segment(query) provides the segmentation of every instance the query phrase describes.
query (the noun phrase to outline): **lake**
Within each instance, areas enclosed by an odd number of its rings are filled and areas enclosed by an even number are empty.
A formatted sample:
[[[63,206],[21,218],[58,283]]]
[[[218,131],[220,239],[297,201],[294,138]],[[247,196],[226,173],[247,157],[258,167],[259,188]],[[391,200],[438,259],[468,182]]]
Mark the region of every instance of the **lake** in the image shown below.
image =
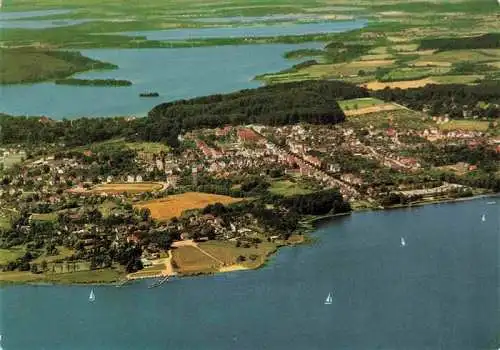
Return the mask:
[[[470,201],[380,212],[356,213],[348,217],[341,217],[322,225],[314,234],[316,241],[310,245],[282,249],[267,266],[259,270],[200,277],[175,279],[158,288],[148,289],[149,282],[140,282],[121,288],[110,286],[94,287],[96,298],[94,304],[88,301],[90,286],[13,286],[0,288],[3,309],[0,324],[4,350],[71,349],[115,350],[198,349],[250,349],[343,349],[365,350],[382,349],[427,350],[442,349],[493,349],[494,339],[500,332],[498,290],[499,286],[499,205],[486,205],[490,198]],[[324,305],[327,294],[332,293],[333,305]],[[400,247],[400,237],[405,237],[406,247]],[[483,212],[487,218],[486,222],[480,222]]]
[[[93,19],[81,19],[77,20],[67,19],[62,20],[0,20],[0,29],[14,28],[31,29],[40,29],[71,26],[99,20]]]
[[[340,21],[330,21],[307,23],[283,23],[272,25],[259,25],[226,27],[200,28],[189,28],[148,31],[122,32],[121,35],[134,36],[144,36],[149,40],[167,41],[195,39],[226,38],[263,37],[286,36],[292,36],[323,33],[336,33],[361,28],[367,24],[367,20],[357,19],[356,20]]]
[[[0,111],[12,115],[46,115],[57,119],[90,116],[146,115],[151,108],[162,102],[217,93],[226,93],[241,89],[261,86],[260,82],[252,80],[256,75],[268,72],[274,72],[287,68],[302,60],[288,60],[283,57],[284,52],[305,48],[321,48],[324,43],[305,43],[301,44],[274,44],[164,49],[91,49],[81,51],[83,55],[96,59],[117,64],[120,68],[116,70],[94,71],[75,75],[76,78],[99,79],[113,78],[130,80],[134,84],[129,87],[97,87],[57,85],[51,82],[17,85],[6,85],[1,87],[0,102]],[[146,91],[154,91],[160,94],[160,98],[140,98],[139,94]]]
[[[6,11],[0,12],[0,20],[13,20],[25,18],[41,17],[64,14],[68,14],[72,12],[72,10],[58,9],[53,9],[51,10],[43,10],[27,11],[5,12]]]

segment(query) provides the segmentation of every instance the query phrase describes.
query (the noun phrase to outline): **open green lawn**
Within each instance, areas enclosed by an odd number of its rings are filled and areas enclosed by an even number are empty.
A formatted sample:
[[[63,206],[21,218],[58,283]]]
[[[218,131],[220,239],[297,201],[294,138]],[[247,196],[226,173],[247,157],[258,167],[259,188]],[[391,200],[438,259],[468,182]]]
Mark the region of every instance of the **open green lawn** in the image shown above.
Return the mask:
[[[25,154],[14,154],[4,158],[0,159],[0,164],[4,164],[2,165],[7,169],[11,167],[16,164],[21,162],[25,156]],[[0,77],[1,75],[1,69],[2,69],[0,64]],[[1,50],[0,52],[0,58],[1,56]]]
[[[163,152],[167,153],[169,151],[169,147],[165,144],[157,142],[135,142],[131,143],[126,143],[126,146],[131,149],[138,151],[141,151],[147,153],[154,153],[158,154],[163,151]]]
[[[0,213],[0,228],[9,229],[11,226],[11,219],[9,217],[5,216],[2,216]]]
[[[48,213],[40,214],[36,213],[32,214],[31,219],[35,221],[49,221],[53,222],[57,221],[58,217],[58,214],[55,212],[51,212],[53,213]]]
[[[61,246],[57,246],[58,254],[54,255],[46,256],[48,255],[44,254],[32,261],[35,263],[41,263],[44,259],[47,263],[51,263],[57,260],[63,259],[68,257],[74,254],[75,251],[71,249]],[[86,268],[87,264],[81,263],[79,263],[81,268],[84,269]]]
[[[105,201],[99,205],[99,210],[103,216],[105,218],[109,217],[114,209],[116,208],[116,203],[110,200]]]
[[[425,78],[434,75],[438,75],[447,73],[451,69],[445,67],[425,68],[399,68],[392,70],[381,78],[378,80],[383,82],[394,81],[415,80]]]
[[[18,271],[6,272],[0,272],[0,283],[58,283],[65,284],[88,283],[111,283],[120,280],[125,274],[119,269],[100,269],[98,270],[93,270],[81,271],[66,273],[54,273],[34,274],[30,272],[22,272]]]
[[[303,194],[307,194],[313,191],[300,184],[289,180],[283,180],[281,181],[275,181],[271,183],[271,187],[269,189],[270,193],[286,196],[291,196]]]
[[[449,84],[470,84],[475,83],[475,82],[484,78],[484,75],[444,75],[440,76],[436,76],[432,77],[432,80],[438,82],[436,83]]]
[[[11,247],[13,248],[5,249],[0,249],[0,265],[4,265],[11,261],[13,261],[19,258],[25,254],[25,249],[22,247]]]
[[[359,109],[367,107],[370,107],[378,105],[385,104],[385,102],[376,98],[356,98],[358,99],[354,99],[338,101],[339,106],[344,110]]]
[[[466,120],[450,120],[449,122],[439,125],[440,130],[459,130],[480,131],[487,131],[490,123],[488,121]]]

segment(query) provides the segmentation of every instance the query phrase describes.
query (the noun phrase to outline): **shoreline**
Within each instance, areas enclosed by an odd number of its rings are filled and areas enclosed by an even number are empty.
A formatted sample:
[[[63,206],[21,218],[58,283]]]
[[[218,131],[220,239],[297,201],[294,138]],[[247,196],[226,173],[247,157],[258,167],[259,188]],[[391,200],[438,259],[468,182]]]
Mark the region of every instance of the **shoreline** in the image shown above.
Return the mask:
[[[269,264],[272,256],[279,252],[280,249],[286,247],[293,247],[310,243],[314,239],[309,235],[318,228],[317,225],[323,220],[327,222],[331,219],[352,215],[354,213],[370,211],[378,211],[402,209],[417,207],[434,204],[443,204],[468,201],[487,198],[500,198],[500,192],[481,194],[469,197],[459,198],[452,198],[418,203],[405,205],[399,205],[381,208],[365,208],[353,210],[349,212],[318,216],[308,217],[301,222],[303,226],[301,235],[304,238],[299,242],[277,244],[276,249],[272,250],[265,256],[263,261],[254,267],[249,267],[239,264],[235,264],[222,267],[218,272],[195,272],[187,274],[177,273],[175,277],[181,277],[179,278],[189,277],[213,275],[238,271],[242,271],[257,270],[264,267]],[[123,274],[120,279],[109,281],[101,281],[81,282],[75,281],[69,282],[65,281],[37,280],[30,281],[0,280],[0,288],[11,285],[50,286],[59,286],[57,285],[72,286],[91,285],[98,286],[115,286],[121,281],[126,281],[125,284],[134,282],[137,280],[149,280],[164,277],[162,273],[152,276],[143,276],[127,277],[127,274]],[[94,270],[100,272],[105,272],[110,270]],[[70,276],[74,273],[67,273],[66,276]],[[3,277],[1,271],[0,277]],[[27,274],[32,274],[28,271]]]

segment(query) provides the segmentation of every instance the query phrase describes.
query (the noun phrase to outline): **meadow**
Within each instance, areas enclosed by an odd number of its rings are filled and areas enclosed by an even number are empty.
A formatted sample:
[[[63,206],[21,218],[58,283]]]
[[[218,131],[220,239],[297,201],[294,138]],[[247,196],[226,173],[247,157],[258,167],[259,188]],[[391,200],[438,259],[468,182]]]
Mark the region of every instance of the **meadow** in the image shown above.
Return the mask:
[[[285,196],[291,196],[311,193],[312,191],[305,186],[301,184],[287,180],[276,181],[272,182],[269,191],[274,194]]]

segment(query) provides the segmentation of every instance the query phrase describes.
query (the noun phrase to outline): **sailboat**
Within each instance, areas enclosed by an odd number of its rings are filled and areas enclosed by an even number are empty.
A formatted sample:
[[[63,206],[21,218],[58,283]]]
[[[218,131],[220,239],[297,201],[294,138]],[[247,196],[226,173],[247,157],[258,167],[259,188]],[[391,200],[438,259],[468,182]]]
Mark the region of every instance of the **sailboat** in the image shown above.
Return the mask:
[[[484,222],[486,221],[486,217],[485,214],[483,214],[481,219],[483,223]]]
[[[406,243],[404,238],[402,236],[401,239],[401,245],[402,247],[406,246]]]
[[[93,289],[92,289],[89,296],[89,301],[92,302],[95,300],[95,295]]]
[[[333,300],[332,295],[331,297],[331,293],[329,293],[324,303],[326,305],[331,305]]]

